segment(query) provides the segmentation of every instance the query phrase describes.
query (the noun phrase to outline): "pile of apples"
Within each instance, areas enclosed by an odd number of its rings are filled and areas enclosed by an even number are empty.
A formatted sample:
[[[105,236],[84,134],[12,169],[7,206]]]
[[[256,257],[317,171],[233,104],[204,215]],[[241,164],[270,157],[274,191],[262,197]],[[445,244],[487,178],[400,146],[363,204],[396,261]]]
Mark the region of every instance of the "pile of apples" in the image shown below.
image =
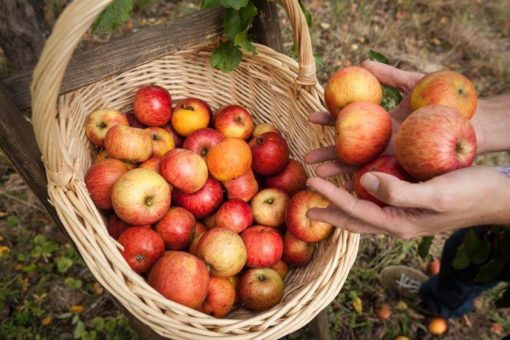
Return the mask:
[[[107,225],[109,234],[120,243],[122,255],[133,270],[146,278],[149,284],[168,299],[219,318],[227,315],[236,303],[255,311],[264,311],[279,303],[284,294],[284,280],[289,267],[303,266],[310,262],[318,242],[330,236],[334,230],[330,224],[310,220],[306,214],[310,207],[328,207],[329,202],[319,194],[304,189],[307,176],[302,164],[289,158],[289,146],[279,130],[268,124],[255,125],[251,113],[241,105],[224,106],[214,114],[204,100],[189,98],[177,102],[173,108],[170,92],[160,86],[150,85],[138,89],[134,95],[133,111],[125,114],[115,109],[97,109],[86,118],[85,133],[98,150],[96,160],[86,173],[85,183],[94,204],[110,216]]]
[[[355,193],[359,198],[369,200],[381,206],[386,205],[372,196],[361,186],[360,179],[363,174],[370,171],[385,172],[407,181],[424,181],[456,169],[471,166],[475,156],[477,145],[475,133],[470,121],[476,111],[477,103],[477,93],[471,81],[460,73],[447,70],[432,73],[424,77],[412,88],[409,99],[412,113],[403,120],[395,136],[395,155],[382,155],[389,145],[392,135],[392,120],[388,112],[380,105],[383,94],[381,85],[376,77],[364,67],[353,66],[342,69],[331,76],[325,88],[325,99],[329,112],[335,119],[335,149],[338,159],[345,164],[364,167],[357,171],[354,180]]]

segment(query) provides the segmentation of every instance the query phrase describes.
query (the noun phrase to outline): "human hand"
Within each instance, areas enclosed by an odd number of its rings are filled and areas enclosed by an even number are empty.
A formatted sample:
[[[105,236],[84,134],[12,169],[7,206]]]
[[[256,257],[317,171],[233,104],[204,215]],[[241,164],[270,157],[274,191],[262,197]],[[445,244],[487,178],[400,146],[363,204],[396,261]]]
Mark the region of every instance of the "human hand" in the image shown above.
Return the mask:
[[[308,186],[325,196],[331,203],[329,207],[321,209],[316,208],[308,210],[308,217],[314,219],[329,223],[335,226],[358,233],[381,234],[393,235],[405,239],[426,235],[434,235],[444,231],[481,224],[510,225],[510,210],[507,205],[510,200],[510,179],[490,167],[471,167],[453,171],[420,183],[409,183],[387,174],[373,171],[362,176],[361,183],[373,196],[390,205],[382,208],[372,202],[355,198],[348,192],[321,178],[310,178],[307,182]]]

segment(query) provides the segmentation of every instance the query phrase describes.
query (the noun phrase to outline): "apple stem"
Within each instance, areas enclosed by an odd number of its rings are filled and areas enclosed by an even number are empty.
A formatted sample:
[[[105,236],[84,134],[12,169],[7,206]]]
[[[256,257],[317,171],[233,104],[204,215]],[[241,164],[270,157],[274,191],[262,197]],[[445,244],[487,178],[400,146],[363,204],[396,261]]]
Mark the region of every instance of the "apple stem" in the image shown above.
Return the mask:
[[[194,107],[192,106],[187,105],[187,106],[182,107],[186,110],[190,110],[193,111],[194,109]]]
[[[101,129],[103,129],[107,127],[107,124],[103,122],[99,122],[96,124],[96,128],[97,127]]]
[[[266,280],[266,279],[265,275],[261,274],[258,274],[256,275],[258,280],[262,282]]]
[[[148,206],[152,206],[153,202],[153,197],[151,196],[147,197],[145,199],[145,204]]]

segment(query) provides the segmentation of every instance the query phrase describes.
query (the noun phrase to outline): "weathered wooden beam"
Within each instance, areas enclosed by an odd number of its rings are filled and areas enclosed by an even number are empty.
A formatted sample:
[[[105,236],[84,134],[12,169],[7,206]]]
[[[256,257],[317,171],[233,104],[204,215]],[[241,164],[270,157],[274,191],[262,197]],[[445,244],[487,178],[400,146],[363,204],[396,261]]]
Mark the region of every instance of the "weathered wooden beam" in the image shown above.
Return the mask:
[[[254,0],[254,3],[259,10],[259,14],[254,19],[252,31],[258,43],[260,43],[270,47],[279,52],[283,52],[283,40],[282,40],[280,24],[278,16],[278,6],[276,3],[265,0]]]

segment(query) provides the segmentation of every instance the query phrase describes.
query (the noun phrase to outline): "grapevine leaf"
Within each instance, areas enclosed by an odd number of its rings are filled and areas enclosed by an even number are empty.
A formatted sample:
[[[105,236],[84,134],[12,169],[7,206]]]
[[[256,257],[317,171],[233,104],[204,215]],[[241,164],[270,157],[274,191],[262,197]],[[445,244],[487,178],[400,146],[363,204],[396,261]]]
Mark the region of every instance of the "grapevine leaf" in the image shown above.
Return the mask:
[[[228,8],[232,8],[236,10],[238,10],[248,5],[249,1],[250,0],[222,0],[222,3],[224,7]]]
[[[313,26],[312,25],[312,18],[311,14],[304,6],[302,2],[302,0],[299,0],[299,4],[304,15],[308,26],[309,27]]]
[[[133,0],[114,0],[100,15],[95,22],[92,27],[94,31],[110,32],[126,22],[129,18],[129,17],[134,5]]]
[[[247,31],[243,31],[243,32],[237,34],[234,41],[236,45],[249,52],[254,53],[256,52],[255,46],[249,41],[247,35]]]
[[[453,258],[452,264],[453,268],[457,270],[461,270],[467,268],[470,264],[471,262],[467,252],[466,248],[463,243],[457,250],[457,252],[454,259]]]
[[[395,88],[386,85],[382,85],[383,93],[382,105],[387,111],[391,111],[392,110],[402,101],[403,97],[399,90]]]
[[[223,22],[224,30],[226,35],[230,40],[234,40],[236,36],[236,35],[242,31],[241,24],[241,19],[239,13],[240,12],[233,9],[228,9],[225,14]]]
[[[256,6],[251,2],[250,1],[247,5],[239,10],[239,14],[240,20],[241,30],[246,30],[252,22],[254,17],[258,14],[258,10]]]
[[[421,258],[425,258],[428,256],[431,245],[434,238],[433,236],[424,236],[426,237],[422,237],[418,246],[418,253]]]
[[[201,0],[201,9],[211,8],[220,6],[221,4],[221,0]]]
[[[211,57],[211,66],[222,71],[227,73],[233,71],[239,64],[241,62],[242,56],[241,52],[238,46],[233,45],[231,41],[221,43],[215,48]]]
[[[369,50],[368,56],[372,59],[379,62],[386,64],[389,64],[389,61],[387,57],[382,54],[378,52],[373,50]]]

